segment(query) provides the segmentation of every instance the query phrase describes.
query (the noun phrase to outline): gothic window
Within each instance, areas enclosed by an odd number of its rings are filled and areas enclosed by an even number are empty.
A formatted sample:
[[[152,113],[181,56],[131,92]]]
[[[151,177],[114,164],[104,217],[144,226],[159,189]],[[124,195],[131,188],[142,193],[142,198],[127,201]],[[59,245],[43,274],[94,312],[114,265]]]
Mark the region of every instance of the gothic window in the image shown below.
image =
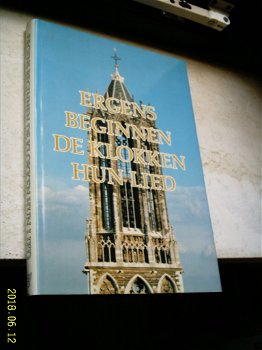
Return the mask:
[[[102,214],[103,226],[105,230],[112,230],[113,228],[114,219],[113,206],[113,198],[112,191],[113,193],[112,185],[108,184],[106,180],[105,182],[104,182],[100,184],[101,198],[101,204]],[[101,167],[110,167],[110,160],[109,160],[105,158],[99,158],[99,168],[101,173]],[[108,135],[106,134],[98,134],[98,140],[104,143],[108,143]],[[103,144],[100,148],[101,153],[106,156],[106,148]],[[108,177],[108,175],[106,172],[106,177]]]
[[[166,276],[162,279],[161,284],[160,293],[175,293],[176,291],[174,286],[174,282],[173,284],[171,280],[168,276]]]
[[[152,190],[148,190],[148,200],[149,212],[149,216],[151,228],[153,231],[157,231],[156,221],[155,208],[154,203],[153,192]]]
[[[130,235],[126,236],[124,241],[122,244],[123,261],[125,262],[132,263],[148,263],[148,255],[146,241],[145,243],[144,237],[128,236]]]
[[[120,186],[121,198],[122,215],[123,221],[123,226],[126,227],[131,228],[135,228],[137,227],[136,218],[135,206],[134,199],[134,191],[130,183],[131,182],[124,182],[123,186]]]
[[[99,294],[117,294],[118,292],[117,288],[113,280],[110,276],[106,276],[103,280],[101,285],[100,287]]]
[[[137,189],[133,188],[130,183],[131,175],[131,169],[132,171],[135,165],[131,162],[125,162],[118,159],[118,170],[122,170],[123,176],[125,180],[123,185],[120,186],[121,204],[123,225],[124,227],[133,228],[141,228],[141,219],[139,211],[139,198]],[[123,134],[116,137],[116,146],[127,146],[131,148],[133,147],[133,140],[129,139]],[[124,147],[121,154],[123,159],[128,160],[129,158],[127,150]],[[136,205],[134,204],[136,200]]]
[[[115,250],[115,246],[114,239],[113,235],[109,236],[110,235],[99,235],[98,238],[97,246],[98,260],[100,262],[114,262],[116,261]]]
[[[139,228],[141,228],[141,215],[139,203],[139,192],[137,188],[132,188],[134,201],[134,211],[136,223],[136,227]]]
[[[170,250],[168,246],[168,243],[166,242],[162,239],[153,239],[154,251],[155,262],[157,263],[170,264],[172,263],[170,254]]]
[[[126,162],[124,161],[118,160],[118,169],[121,170],[122,170],[124,178],[130,178],[131,174],[131,162],[127,161]],[[116,136],[115,141],[116,139],[116,147],[123,146],[128,146],[130,147],[131,140],[130,140],[123,134]],[[123,148],[121,154],[122,158],[126,160],[130,159],[129,158],[127,149]]]
[[[106,183],[102,183],[101,185],[100,183],[101,195],[102,213],[103,225],[104,229],[108,230],[112,230],[113,228],[113,221],[114,223],[113,216],[113,202],[112,185],[110,185]]]
[[[151,292],[150,290],[144,281],[139,277],[137,277],[133,282],[129,291],[127,291],[131,294],[150,294]]]
[[[155,190],[148,189],[147,192],[147,201],[148,205],[149,217],[150,227],[152,231],[160,231],[161,229],[161,224],[160,213],[161,211],[159,207],[159,200],[157,196],[157,194]],[[153,174],[157,173],[157,171],[154,166],[149,166],[148,161],[147,157],[145,166],[144,164],[145,172],[149,174]],[[148,150],[152,150],[150,145],[147,141],[142,143],[142,147]],[[149,186],[150,188],[151,186],[151,178],[149,177],[147,178]]]
[[[126,192],[125,185],[121,186],[120,187],[121,203],[122,215],[123,225],[124,227],[128,227],[129,220],[128,205],[126,194]]]
[[[98,133],[97,135],[97,139],[98,141],[103,143],[107,143],[109,142],[108,137],[109,136],[105,133]],[[100,165],[110,166],[110,160],[105,158],[99,158],[101,163],[103,163]],[[106,147],[103,145],[101,145],[101,147],[99,149],[101,153],[105,156],[106,156]],[[103,127],[104,127],[104,124],[99,120],[98,122],[97,120],[97,125]]]
[[[159,200],[158,200],[156,191],[154,190],[149,189],[147,192],[147,197],[149,212],[149,218],[151,230],[156,231],[161,231],[161,222],[160,215]]]

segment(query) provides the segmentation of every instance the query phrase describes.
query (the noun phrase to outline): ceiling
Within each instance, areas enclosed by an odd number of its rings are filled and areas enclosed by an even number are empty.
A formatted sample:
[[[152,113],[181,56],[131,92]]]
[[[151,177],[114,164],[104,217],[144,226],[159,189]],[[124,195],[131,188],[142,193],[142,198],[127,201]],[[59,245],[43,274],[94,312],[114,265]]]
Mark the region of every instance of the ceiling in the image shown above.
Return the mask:
[[[12,10],[28,13],[34,16],[66,23],[112,35],[165,50],[170,52],[184,55],[216,64],[232,67],[232,69],[244,71],[257,77],[261,77],[261,66],[262,58],[260,26],[262,7],[262,0],[249,1],[239,0],[227,0],[235,5],[229,16],[231,24],[221,32],[215,30],[176,16],[165,14],[160,10],[137,2],[133,0],[94,0],[85,1],[75,0],[71,2],[57,2],[61,6],[54,7],[54,1],[30,0],[0,0],[0,6]],[[208,0],[190,0],[191,4],[207,8]]]

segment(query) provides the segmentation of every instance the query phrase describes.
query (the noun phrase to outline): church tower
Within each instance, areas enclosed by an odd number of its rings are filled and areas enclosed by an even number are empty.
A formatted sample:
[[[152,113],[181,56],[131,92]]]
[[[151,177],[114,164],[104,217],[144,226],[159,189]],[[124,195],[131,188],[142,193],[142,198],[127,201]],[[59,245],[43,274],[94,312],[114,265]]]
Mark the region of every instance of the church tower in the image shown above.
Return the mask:
[[[110,98],[111,114],[109,110],[105,111],[90,108],[87,113],[91,119],[97,117],[118,122],[118,133],[98,133],[92,129],[88,133],[88,141],[102,142],[99,150],[105,157],[94,157],[88,148],[88,163],[100,169],[104,167],[113,169],[116,174],[121,173],[124,180],[122,185],[116,182],[108,181],[108,173],[104,174],[107,178],[101,183],[93,181],[89,183],[90,216],[86,222],[86,250],[87,258],[84,268],[87,278],[88,294],[126,294],[179,293],[183,292],[182,268],[180,263],[177,244],[172,227],[169,221],[165,190],[153,190],[150,186],[150,175],[147,179],[149,187],[131,186],[135,174],[137,184],[141,182],[142,174],[157,174],[162,175],[161,167],[151,166],[147,161],[139,163],[130,158],[128,150],[134,148],[155,151],[159,151],[159,144],[151,143],[131,134],[127,135],[123,130],[126,123],[134,125],[138,128],[144,127],[156,129],[156,121],[141,117],[134,117],[123,113],[119,107],[119,100],[124,105],[126,100],[128,105],[134,102],[134,98],[129,92],[119,71],[118,62],[119,58],[115,53],[113,57],[115,61],[115,70],[111,77],[111,81],[104,95],[105,100]],[[114,159],[106,156],[109,151],[114,153],[118,146],[127,146],[122,148],[121,159]],[[143,113],[143,107],[140,103],[140,113]],[[110,124],[102,123],[103,127]]]

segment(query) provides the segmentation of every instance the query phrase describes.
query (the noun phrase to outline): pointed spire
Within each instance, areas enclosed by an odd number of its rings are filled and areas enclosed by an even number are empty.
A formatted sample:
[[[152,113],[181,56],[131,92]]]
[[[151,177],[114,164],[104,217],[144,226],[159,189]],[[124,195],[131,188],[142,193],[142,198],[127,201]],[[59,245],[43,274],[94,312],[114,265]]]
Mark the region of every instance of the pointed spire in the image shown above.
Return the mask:
[[[115,63],[115,68],[118,68],[118,61],[122,59],[121,58],[117,56],[117,49],[115,48],[112,50],[114,51],[114,55],[110,57],[114,59]]]
[[[114,50],[114,55],[110,57],[113,58],[115,62],[115,70],[114,74],[111,75],[112,80],[117,80],[121,82],[122,83],[124,82],[124,78],[120,75],[118,68],[119,67],[118,62],[118,61],[122,59],[117,55],[117,50],[116,48],[112,49]]]
[[[134,101],[133,97],[129,92],[127,88],[124,83],[124,77],[120,75],[118,68],[118,61],[122,59],[117,55],[117,51],[115,47],[114,49],[114,55],[110,57],[115,61],[115,70],[113,74],[111,74],[111,81],[105,94],[108,97],[113,97],[124,100],[130,101]]]

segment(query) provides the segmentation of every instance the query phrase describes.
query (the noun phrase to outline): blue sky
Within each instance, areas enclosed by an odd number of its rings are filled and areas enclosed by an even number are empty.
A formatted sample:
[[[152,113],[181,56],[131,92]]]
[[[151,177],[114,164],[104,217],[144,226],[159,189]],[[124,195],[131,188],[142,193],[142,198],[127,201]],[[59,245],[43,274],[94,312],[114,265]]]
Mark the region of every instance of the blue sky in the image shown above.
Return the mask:
[[[71,162],[87,163],[86,155],[77,155],[54,152],[52,134],[60,134],[84,139],[84,149],[86,149],[86,135],[84,131],[65,127],[65,110],[81,113],[85,113],[86,109],[80,105],[79,89],[104,94],[111,80],[110,76],[114,71],[113,51],[115,47],[120,58],[119,67],[120,74],[125,78],[125,83],[137,102],[142,101],[155,107],[157,115],[157,128],[172,132],[172,146],[163,145],[161,151],[186,156],[186,171],[165,169],[165,173],[175,177],[177,184],[177,191],[167,194],[169,213],[181,250],[181,259],[185,269],[184,278],[186,291],[217,291],[220,287],[211,226],[207,204],[200,158],[185,63],[170,56],[159,54],[120,42],[40,21],[37,26],[36,57],[36,92],[37,136],[39,141],[37,153],[38,161],[37,165],[39,182],[39,234],[40,242],[38,256],[40,270],[39,279],[43,293],[74,294],[86,292],[86,280],[81,273],[85,260],[85,220],[88,216],[88,185],[83,182],[76,182],[71,179],[72,173]]]

